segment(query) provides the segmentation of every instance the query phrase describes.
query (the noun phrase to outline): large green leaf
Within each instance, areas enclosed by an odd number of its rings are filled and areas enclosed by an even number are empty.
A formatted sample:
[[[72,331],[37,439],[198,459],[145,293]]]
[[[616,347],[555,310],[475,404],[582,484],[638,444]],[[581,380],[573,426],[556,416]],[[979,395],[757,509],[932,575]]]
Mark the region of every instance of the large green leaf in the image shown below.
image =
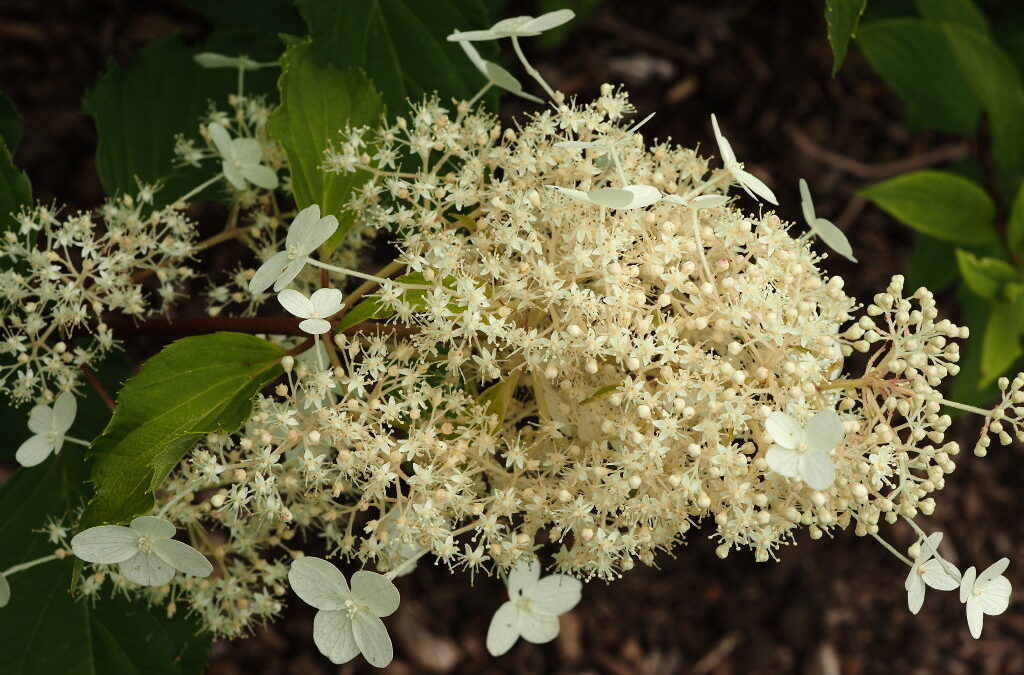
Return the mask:
[[[1024,180],[1022,180],[1017,190],[1015,198],[1012,207],[1007,227],[1007,241],[1010,248],[1016,255],[1024,257]]]
[[[148,360],[139,374],[129,380],[119,393],[115,413],[103,433],[93,441],[89,454],[94,460],[90,476],[96,493],[83,515],[83,527],[112,522],[122,522],[153,508],[153,492],[202,434],[216,431],[233,432],[250,416],[253,396],[281,372],[280,363],[284,351],[279,347],[249,335],[223,332],[179,340]]]
[[[224,106],[228,95],[236,89],[236,73],[230,70],[201,68],[193,60],[195,48],[187,48],[177,37],[164,37],[148,43],[128,67],[111,67],[83,100],[83,110],[94,118],[98,130],[97,168],[108,195],[137,192],[136,178],[146,182],[164,181],[165,187],[158,197],[165,202],[172,201],[213,175],[220,167],[211,162],[203,169],[174,169],[174,136],[181,133],[194,138],[211,99]]]
[[[827,24],[828,38],[833,54],[833,64],[832,75],[836,76],[845,58],[850,40],[855,37],[861,17],[866,7],[867,0],[826,0],[825,18]]]
[[[1008,370],[1021,356],[1024,351],[1021,346],[1021,334],[1024,327],[1024,297],[1018,297],[1016,301],[992,303],[982,339],[982,385],[991,383]]]
[[[993,224],[995,208],[991,199],[983,189],[969,179],[947,172],[925,170],[904,174],[862,190],[861,194],[901,222],[922,233],[947,241],[965,245],[990,243],[996,240],[996,231]]]
[[[369,0],[339,2],[335,0],[296,0],[314,39],[313,50],[318,61],[336,66],[361,68],[371,75],[391,114],[404,114],[407,99],[417,100],[425,94],[436,91],[445,105],[452,98],[469,99],[485,82],[457,44],[446,41],[446,37],[455,30],[484,29],[491,25],[484,3],[479,0]],[[480,43],[483,58],[495,59],[495,45]]]
[[[962,250],[957,250],[956,254],[959,271],[968,287],[975,293],[987,300],[1001,302],[1008,300],[1007,285],[1020,284],[1021,278],[1020,274],[1013,266],[1002,260],[990,257],[979,257],[969,252]]]
[[[4,142],[12,155],[16,149],[21,137],[21,126],[19,114],[14,104],[7,96],[0,92],[0,141]]]
[[[891,18],[861,24],[856,38],[858,46],[876,71],[906,104],[908,120],[915,124],[964,135],[972,135],[976,127],[980,106],[970,85],[962,75],[941,24],[914,18]]]
[[[11,100],[0,92],[0,233],[13,228],[17,222],[14,216],[23,207],[31,204],[31,187],[27,176],[14,165],[13,155],[21,135],[21,127],[19,115]]]
[[[383,112],[383,104],[372,82],[361,71],[316,64],[312,56],[309,40],[289,47],[282,59],[282,72],[279,83],[281,104],[274,111],[268,124],[269,134],[281,143],[288,155],[292,187],[298,207],[303,208],[313,204],[319,205],[322,216],[335,215],[341,225],[324,247],[328,250],[335,248],[351,225],[354,215],[344,209],[352,192],[370,177],[366,172],[344,173],[325,173],[320,168],[324,160],[324,151],[333,144],[339,144],[342,139],[342,128],[347,124],[358,126],[376,124]]]
[[[962,25],[985,34],[991,34],[991,29],[985,16],[972,0],[915,0],[915,5],[923,18],[939,21],[946,21]]]

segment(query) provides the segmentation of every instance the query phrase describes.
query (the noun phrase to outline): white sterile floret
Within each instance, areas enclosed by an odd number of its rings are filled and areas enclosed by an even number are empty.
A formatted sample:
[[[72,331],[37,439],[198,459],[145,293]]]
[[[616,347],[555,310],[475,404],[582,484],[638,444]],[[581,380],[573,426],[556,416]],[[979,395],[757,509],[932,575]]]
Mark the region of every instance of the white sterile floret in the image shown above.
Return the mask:
[[[11,595],[10,585],[6,577],[2,574],[0,574],[0,609],[9,603]]]
[[[935,532],[922,541],[920,547],[920,553],[914,560],[905,582],[905,588],[908,593],[908,606],[911,613],[916,614],[921,610],[925,596],[926,586],[939,590],[948,591],[958,588],[960,584],[959,572],[949,563],[939,558],[937,551],[938,546],[944,535],[940,532]],[[955,578],[950,573],[956,574]]]
[[[308,257],[338,229],[337,217],[330,215],[320,218],[320,207],[314,204],[304,209],[297,214],[288,230],[284,250],[274,254],[257,270],[249,283],[249,290],[253,293],[260,293],[273,286],[275,291],[280,291],[293,281],[306,264]]]
[[[207,577],[213,570],[211,563],[198,551],[188,544],[173,539],[176,529],[173,524],[161,518],[150,516],[142,516],[134,519],[128,527],[113,525],[96,526],[79,533],[71,541],[71,547],[75,555],[84,561],[99,564],[119,564],[120,573],[129,581],[146,586],[161,586],[170,582],[176,570],[198,577]]]
[[[222,170],[226,179],[237,189],[244,190],[248,182],[265,189],[275,189],[279,183],[275,170],[261,164],[262,148],[258,140],[251,138],[231,138],[227,130],[219,123],[212,123],[207,126],[208,132],[222,158]]]
[[[520,81],[498,64],[482,58],[470,41],[459,41],[460,45],[472,63],[488,80],[492,84],[515,95],[537,103],[543,103],[542,99],[524,91]],[[460,33],[456,31],[455,36]]]
[[[991,565],[978,576],[975,567],[971,567],[964,573],[960,586],[960,600],[965,604],[970,632],[975,639],[980,638],[982,631],[984,615],[999,615],[1007,609],[1012,588],[1008,579],[1001,575],[1009,565],[1009,560],[1004,557]]]
[[[776,197],[771,189],[762,181],[755,176],[744,170],[743,165],[738,162],[729,142],[721,133],[716,117],[712,113],[711,118],[716,139],[725,168],[745,192],[752,197],[756,194],[766,201],[774,205],[778,204]]]
[[[288,575],[291,587],[303,601],[319,610],[315,616],[313,633],[314,641],[319,650],[335,664],[344,664],[362,653],[368,663],[376,667],[388,666],[393,657],[393,647],[381,617],[387,617],[397,610],[400,603],[400,594],[392,582],[383,575],[363,570],[353,573],[350,588],[344,576],[334,565],[323,559],[308,556],[299,558],[292,562]]]
[[[331,324],[326,319],[339,312],[344,306],[342,301],[343,295],[340,290],[332,288],[322,288],[313,292],[311,296],[307,297],[300,292],[293,289],[285,289],[278,294],[278,299],[280,303],[287,311],[296,316],[305,320],[299,323],[299,329],[312,335],[318,335],[331,331]]]
[[[539,35],[545,31],[562,25],[573,19],[575,15],[572,10],[563,9],[547,13],[537,17],[527,15],[507,18],[497,22],[490,29],[462,32],[456,31],[447,37],[448,41],[460,42],[465,41],[485,41],[516,37],[527,37]]]
[[[573,577],[557,574],[540,578],[540,562],[535,558],[518,561],[510,571],[506,582],[510,599],[499,607],[491,622],[486,639],[487,649],[494,657],[506,653],[520,637],[534,644],[546,643],[557,637],[559,630],[558,616],[573,609],[581,599],[581,582]]]
[[[774,443],[767,452],[765,458],[770,469],[783,476],[802,479],[812,489],[823,490],[832,485],[835,479],[835,467],[829,453],[838,446],[845,436],[844,424],[834,410],[817,411],[804,427],[795,418],[781,411],[772,412],[766,420],[766,430]]]
[[[258,62],[244,55],[232,56],[211,52],[202,52],[193,57],[195,62],[201,66],[207,68],[236,68],[244,70],[256,70],[269,67],[275,67],[279,65],[277,62]]]
[[[576,200],[602,207],[628,210],[648,207],[658,202],[663,195],[657,188],[647,185],[627,185],[620,188],[599,188],[585,192],[580,190],[549,185],[548,187],[558,191]]]
[[[34,434],[22,443],[16,453],[16,459],[22,466],[29,467],[37,465],[44,461],[50,453],[58,454],[65,440],[65,435],[74,422],[77,410],[77,404],[74,395],[69,392],[65,392],[57,396],[52,408],[45,405],[37,405],[30,411],[28,427]]]
[[[667,195],[663,196],[663,200],[693,209],[701,209],[714,208],[725,205],[730,200],[726,195],[708,194],[696,196],[688,199],[677,195]]]
[[[852,246],[843,232],[829,220],[816,217],[814,207],[807,183],[802,177],[799,181],[799,188],[801,196],[801,205],[804,218],[811,230],[831,249],[853,262],[858,262],[854,256]]]

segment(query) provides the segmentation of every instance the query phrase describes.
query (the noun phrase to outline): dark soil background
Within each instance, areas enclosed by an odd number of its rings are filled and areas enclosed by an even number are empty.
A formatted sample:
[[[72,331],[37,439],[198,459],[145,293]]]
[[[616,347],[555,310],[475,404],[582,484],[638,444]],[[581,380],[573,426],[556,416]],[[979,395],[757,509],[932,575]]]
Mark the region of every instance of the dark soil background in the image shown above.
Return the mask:
[[[443,569],[423,565],[398,583],[404,598],[400,611],[387,621],[396,645],[396,658],[387,673],[460,673],[699,675],[798,673],[829,675],[1024,673],[1024,618],[1019,589],[1006,615],[986,619],[983,640],[970,639],[963,610],[954,593],[930,595],[918,617],[907,612],[903,581],[907,570],[874,542],[841,531],[831,540],[809,541],[781,551],[779,563],[755,564],[751,556],[735,553],[723,562],[714,556],[714,545],[698,532],[673,558],[662,556],[659,569],[635,569],[617,583],[587,585],[581,606],[563,618],[560,637],[550,645],[518,644],[506,657],[491,659],[482,644],[493,612],[505,598],[499,581],[482,578],[472,588]],[[589,18],[579,20],[564,42],[548,49],[532,43],[531,57],[557,89],[590,97],[602,82],[624,82],[642,113],[659,112],[644,133],[702,145],[717,154],[708,115],[716,113],[739,158],[769,183],[780,197],[782,217],[799,221],[798,177],[809,179],[820,212],[848,232],[862,263],[856,267],[837,258],[827,266],[844,277],[851,293],[865,300],[882,289],[890,275],[904,270],[912,239],[907,231],[854,195],[861,186],[910,169],[942,165],[966,155],[970,148],[948,137],[909,133],[902,127],[902,106],[854,50],[834,80],[820,1],[652,2],[608,2]],[[80,99],[111,58],[124,62],[147,40],[176,31],[189,39],[202,39],[208,28],[201,17],[170,0],[0,0],[0,89],[14,100],[23,115],[24,136],[15,161],[29,173],[37,198],[78,208],[96,205],[104,196],[93,163],[96,138],[91,121],[80,113]],[[1013,560],[1008,575],[1018,589],[1024,588],[1021,446],[994,449],[984,461],[965,452],[927,527],[944,530],[955,563],[983,567],[1005,555]],[[217,675],[354,673],[371,671],[361,659],[335,668],[312,645],[312,612],[296,601],[280,622],[243,641],[214,645],[208,671]],[[904,547],[913,541],[908,529],[896,526],[891,538]],[[976,425],[965,419],[959,430],[968,448]],[[537,13],[530,2],[512,2],[514,11]],[[958,312],[950,297],[945,306],[952,317]]]

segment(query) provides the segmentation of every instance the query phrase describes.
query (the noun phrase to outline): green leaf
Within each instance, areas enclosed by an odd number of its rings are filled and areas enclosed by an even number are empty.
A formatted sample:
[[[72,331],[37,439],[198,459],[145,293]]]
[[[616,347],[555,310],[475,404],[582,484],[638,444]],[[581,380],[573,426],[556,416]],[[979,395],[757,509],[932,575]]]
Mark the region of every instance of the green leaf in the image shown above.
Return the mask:
[[[992,138],[992,152],[1000,168],[1012,176],[1024,172],[1024,92],[1020,75],[1012,59],[986,34],[955,23],[940,23],[950,45],[960,72],[972,88],[976,97],[988,115]]]
[[[859,23],[867,4],[867,0],[826,0],[825,17],[828,29],[828,38],[834,56],[832,72],[833,77],[837,74],[845,58],[850,40],[856,36]]]
[[[93,441],[89,455],[94,458],[90,479],[97,493],[82,516],[82,528],[104,523],[122,522],[150,510],[153,505],[153,492],[203,433],[234,432],[251,414],[253,396],[281,373],[280,360],[285,353],[282,348],[249,335],[223,332],[179,340],[148,360],[139,374],[129,380],[119,393],[117,407],[103,434]]]
[[[1007,226],[1007,241],[1010,248],[1017,256],[1024,256],[1024,180],[1022,180],[1013,203]]]
[[[321,216],[334,215],[339,219],[339,228],[324,245],[324,250],[331,251],[337,246],[353,222],[354,214],[343,210],[352,192],[369,178],[369,174],[362,172],[338,174],[321,172],[325,151],[332,143],[339,144],[342,139],[342,128],[347,124],[358,126],[376,124],[383,113],[381,99],[371,81],[362,73],[354,69],[342,69],[314,64],[309,40],[288,48],[282,59],[282,73],[279,81],[280,105],[273,112],[267,127],[270,135],[282,144],[288,154],[292,187],[299,210],[313,204],[320,205]]]
[[[997,237],[993,223],[995,208],[990,196],[975,183],[961,176],[946,172],[926,170],[904,174],[861,190],[860,194],[877,205],[898,220],[921,233],[954,243],[966,245],[992,243]]]
[[[385,319],[395,314],[395,308],[384,304],[376,297],[368,297],[357,304],[352,309],[342,316],[341,320],[335,325],[335,332],[340,333],[364,321]],[[422,309],[425,305],[426,289],[410,289],[403,292],[404,299],[416,310]],[[416,284],[426,284],[422,273],[412,273],[398,277],[394,280],[401,283]]]
[[[13,154],[16,150],[22,134],[20,117],[15,105],[7,96],[0,92],[0,141],[4,142],[9,150]]]
[[[991,29],[985,16],[972,0],[915,0],[915,5],[923,18],[939,21],[946,21],[959,24],[985,34],[991,34]]]
[[[170,620],[163,608],[148,608],[144,601],[132,602],[122,597],[100,597],[96,602],[74,600],[67,590],[74,560],[70,558],[44,563],[11,575],[11,603],[0,610],[0,672],[24,675],[123,675],[199,675],[204,669],[209,640],[199,634],[199,624],[182,613]],[[0,488],[0,513],[5,514],[0,529],[0,569],[51,554],[54,548],[43,534],[34,531],[44,527],[48,517],[65,517],[79,505],[86,472],[80,447],[66,446],[61,457],[52,457],[39,466],[20,470]]]
[[[956,252],[958,266],[965,283],[976,294],[990,301],[1007,301],[1006,285],[1020,282],[1021,278],[1016,269],[1005,261],[990,257],[979,258],[970,252],[959,249]]]
[[[342,68],[352,67],[365,69],[384,96],[384,101],[391,113],[402,114],[407,107],[406,99],[415,101],[432,92],[438,92],[443,106],[452,98],[469,99],[486,83],[458,45],[445,39],[454,30],[484,29],[491,25],[484,3],[479,0],[370,0],[340,2],[336,0],[296,0],[313,38],[313,49],[317,61]],[[496,46],[488,44],[480,44],[481,56],[495,61]]]
[[[99,139],[96,157],[97,168],[108,195],[135,194],[137,190],[136,178],[148,183],[163,180],[165,187],[158,196],[165,204],[172,201],[219,171],[219,164],[212,162],[202,169],[174,169],[174,136],[179,133],[192,137],[198,137],[198,128],[211,100],[222,102],[236,89],[236,71],[203,68],[194,63],[192,56],[198,50],[186,48],[177,37],[164,37],[148,43],[128,67],[111,67],[83,100],[83,110],[95,119]]]
[[[1017,302],[998,302],[991,305],[982,341],[982,386],[994,381],[1011,367],[1024,352],[1021,347],[1021,333],[1024,328],[1024,298],[1018,297]]]
[[[981,107],[970,85],[962,75],[945,34],[940,25],[929,21],[913,18],[891,18],[861,24],[857,37],[857,44],[875,70],[906,104],[908,119],[916,124],[963,135],[973,135]]]
[[[906,268],[906,287],[912,289],[924,287],[937,293],[946,289],[957,279],[958,271],[954,245],[922,234],[915,234],[914,243]]]
[[[14,229],[17,225],[16,214],[24,207],[32,205],[31,186],[27,175],[16,167],[13,161],[12,153],[4,140],[0,138],[0,233]]]

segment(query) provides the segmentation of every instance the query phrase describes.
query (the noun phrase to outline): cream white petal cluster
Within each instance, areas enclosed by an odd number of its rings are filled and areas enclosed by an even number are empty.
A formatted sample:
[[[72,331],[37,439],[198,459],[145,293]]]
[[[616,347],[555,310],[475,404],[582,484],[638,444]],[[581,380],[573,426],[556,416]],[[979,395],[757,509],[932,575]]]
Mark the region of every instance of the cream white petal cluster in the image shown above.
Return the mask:
[[[321,217],[319,206],[314,204],[304,209],[297,214],[288,230],[284,251],[279,251],[266,260],[249,281],[249,290],[253,293],[260,293],[273,286],[275,291],[280,291],[293,281],[305,265],[309,256],[331,237],[339,225],[336,217],[332,215]]]
[[[456,42],[475,41],[487,41],[508,38],[529,37],[539,35],[543,32],[562,25],[573,19],[575,15],[572,10],[563,9],[546,13],[538,17],[527,15],[507,18],[497,22],[490,29],[461,32],[457,31],[448,36],[447,40]]]
[[[960,601],[966,604],[966,610],[970,632],[975,639],[980,638],[982,631],[984,615],[1000,615],[1007,609],[1012,589],[1011,583],[1003,574],[1009,564],[1008,558],[1002,558],[994,563],[979,575],[974,566],[970,567],[963,575],[960,585]]]
[[[914,560],[905,582],[905,588],[908,594],[908,606],[911,613],[916,614],[921,610],[927,586],[937,590],[948,591],[956,589],[960,586],[960,574],[952,564],[939,558],[937,551],[943,536],[942,532],[934,532],[920,543],[920,553]]]
[[[842,441],[845,435],[844,425],[836,412],[831,409],[815,413],[805,426],[788,414],[778,411],[771,413],[765,423],[766,430],[774,443],[767,452],[765,458],[770,469],[786,477],[800,478],[812,489],[823,490],[832,485],[835,479],[835,466],[830,454]]]
[[[343,574],[332,563],[319,558],[306,556],[293,560],[288,575],[291,587],[303,601],[319,610],[314,619],[314,641],[320,651],[335,664],[346,663],[362,653],[368,663],[376,667],[388,666],[393,657],[393,647],[382,617],[387,617],[396,611],[400,603],[400,592],[386,576],[361,569],[353,574],[350,587]]]
[[[487,649],[493,655],[498,656],[507,652],[520,637],[529,642],[537,644],[549,642],[557,637],[559,630],[558,616],[572,610],[580,602],[582,585],[580,581],[570,576],[558,574],[540,577],[540,562],[533,557],[515,563],[509,574],[506,582],[510,599],[498,608],[490,624],[486,640]]]
[[[171,581],[176,570],[197,577],[207,577],[213,570],[211,563],[199,552],[190,545],[173,539],[176,529],[172,523],[154,516],[142,516],[134,519],[128,527],[116,525],[103,525],[90,528],[74,536],[71,541],[72,550],[77,557],[87,562],[99,564],[118,564],[121,575],[129,581],[145,586],[161,586]]]
[[[647,185],[627,185],[620,188],[607,187],[584,191],[556,186],[546,186],[579,201],[606,208],[629,210],[648,207],[658,202],[662,196],[661,192],[655,187]]]
[[[285,289],[278,294],[278,299],[280,303],[288,312],[304,320],[299,324],[299,328],[310,335],[320,335],[331,331],[331,324],[327,319],[342,310],[344,306],[342,301],[343,295],[340,290],[333,288],[322,288],[315,291],[308,297],[302,293],[293,289]]]
[[[265,189],[275,189],[278,185],[278,178],[273,169],[261,163],[263,152],[260,142],[253,138],[232,138],[227,130],[218,123],[211,123],[206,128],[222,160],[222,172],[229,183],[239,190],[245,190],[248,182]]]
[[[726,169],[732,177],[748,195],[752,197],[757,196],[774,205],[778,204],[777,199],[773,192],[764,182],[744,169],[742,164],[738,162],[730,143],[722,134],[714,114],[712,114],[711,119],[714,132],[721,156]]]
[[[40,464],[52,453],[59,453],[65,439],[65,434],[72,427],[77,411],[77,403],[73,393],[65,392],[57,396],[52,407],[40,404],[33,407],[29,415],[28,426],[33,435],[23,442],[16,452],[16,459],[22,466],[29,467]]]
[[[651,119],[655,116],[656,113],[651,113],[629,128],[617,138],[613,140],[605,139],[590,141],[561,141],[554,144],[554,147],[570,149],[611,149],[629,142],[632,136]]]
[[[799,187],[801,198],[801,207],[804,218],[811,230],[831,249],[853,262],[858,262],[854,256],[852,247],[845,234],[829,220],[817,217],[807,183],[802,177],[799,181]]]

